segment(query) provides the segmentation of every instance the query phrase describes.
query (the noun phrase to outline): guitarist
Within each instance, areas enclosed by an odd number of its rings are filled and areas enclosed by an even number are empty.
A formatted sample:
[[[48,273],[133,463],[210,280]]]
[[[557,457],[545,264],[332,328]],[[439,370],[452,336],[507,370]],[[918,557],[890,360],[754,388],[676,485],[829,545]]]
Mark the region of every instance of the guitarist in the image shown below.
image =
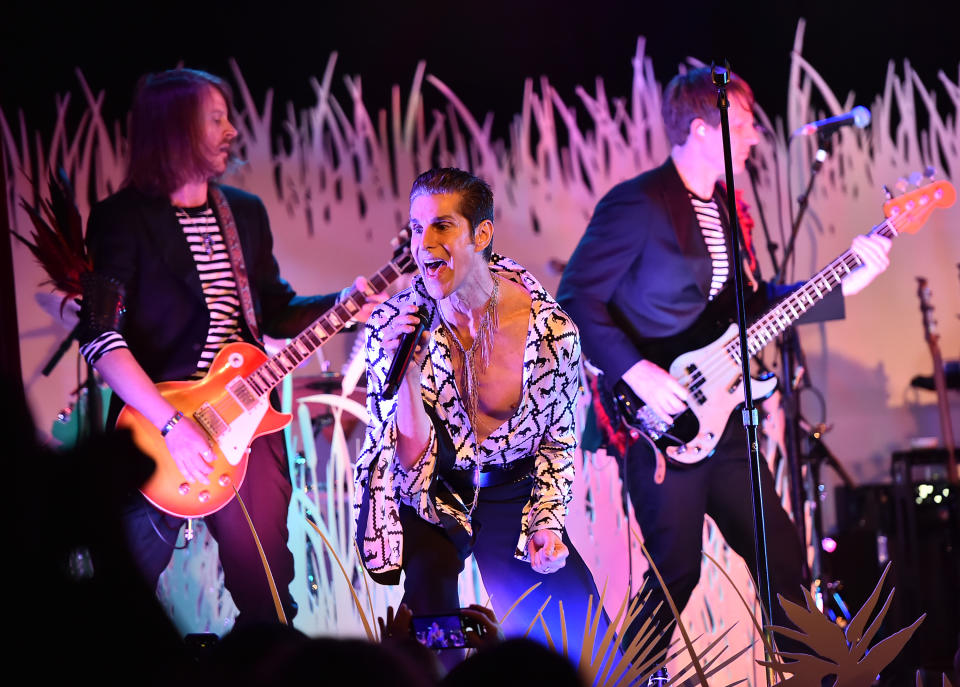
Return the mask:
[[[299,297],[281,277],[272,250],[273,241],[262,200],[237,189],[212,184],[233,164],[237,131],[231,123],[231,91],[224,80],[204,72],[184,68],[143,76],[138,86],[131,111],[128,172],[124,188],[92,208],[86,237],[94,268],[84,288],[81,351],[115,393],[110,425],[119,412],[120,400],[133,406],[161,432],[171,457],[188,483],[208,484],[213,456],[206,432],[190,417],[181,415],[154,387],[155,382],[202,378],[219,348],[237,340],[261,345],[258,330],[276,338],[294,336],[338,301],[338,294]],[[288,621],[297,610],[288,589],[294,575],[294,561],[287,545],[287,516],[291,490],[280,432],[253,441],[247,476],[239,491],[248,508],[266,554]],[[218,545],[226,584],[240,613],[236,625],[278,620],[259,555],[237,499],[205,520]],[[122,520],[132,555],[152,590],[169,561],[183,521],[151,506],[139,492],[131,496]],[[242,248],[243,275],[234,265],[222,231],[226,213],[215,203],[214,188],[224,195]],[[249,316],[239,293],[244,277],[249,280]],[[385,295],[379,294],[357,316],[362,320]],[[369,291],[366,281],[358,277],[356,288]]]
[[[585,355],[602,370],[606,389],[621,378],[649,408],[664,419],[683,412],[688,389],[641,353],[643,342],[674,336],[692,327],[712,299],[733,282],[729,224],[725,210],[725,194],[716,182],[725,172],[717,97],[708,67],[675,76],[664,91],[662,115],[672,149],[670,157],[659,167],[617,185],[600,200],[585,233],[565,269],[557,297],[581,330]],[[657,458],[646,440],[631,444],[624,462],[626,486],[647,546],[680,610],[685,606],[700,577],[703,516],[709,513],[730,545],[755,571],[754,530],[745,432],[739,413],[732,413],[714,455],[694,465],[657,471]],[[802,547],[795,529],[775,494],[772,476],[765,470],[762,483],[767,525],[772,590],[798,600],[802,583]],[[759,141],[752,112],[753,94],[746,82],[734,76],[728,86],[733,171],[742,172],[752,147]],[[856,293],[887,267],[889,241],[881,237],[856,236],[852,247],[866,264],[842,282],[843,296]],[[647,582],[654,591],[645,609],[623,641],[628,641],[664,596],[651,574]],[[842,297],[836,289],[812,314],[822,320],[842,309]],[[745,280],[771,299],[783,295],[765,284],[758,284],[748,268]],[[673,617],[664,602],[658,615],[661,627]],[[774,622],[788,624],[778,604],[774,604]],[[666,651],[668,637],[664,637],[657,651]]]

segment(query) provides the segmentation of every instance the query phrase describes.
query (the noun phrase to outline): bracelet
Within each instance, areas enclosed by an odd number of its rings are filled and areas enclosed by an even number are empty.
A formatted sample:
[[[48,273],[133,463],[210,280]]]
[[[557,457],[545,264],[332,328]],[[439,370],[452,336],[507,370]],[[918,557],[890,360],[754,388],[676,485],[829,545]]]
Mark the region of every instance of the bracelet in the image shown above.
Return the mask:
[[[160,432],[162,437],[165,437],[173,428],[183,417],[183,413],[178,410],[174,414],[161,429]]]

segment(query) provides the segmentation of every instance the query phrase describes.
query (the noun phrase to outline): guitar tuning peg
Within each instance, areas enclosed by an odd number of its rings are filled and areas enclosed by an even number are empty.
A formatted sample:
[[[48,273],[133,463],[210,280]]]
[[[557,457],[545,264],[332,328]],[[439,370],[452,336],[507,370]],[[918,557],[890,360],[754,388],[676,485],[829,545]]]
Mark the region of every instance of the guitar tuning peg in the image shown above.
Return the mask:
[[[924,177],[923,174],[918,171],[912,172],[909,177],[909,182],[912,186],[919,187]]]
[[[902,193],[906,192],[909,186],[909,181],[904,177],[900,177],[895,184],[895,188],[897,192]]]
[[[928,181],[933,181],[935,177],[936,173],[935,167],[930,166],[926,166],[924,170],[923,175]]]
[[[894,195],[893,193],[886,184],[881,184],[881,188],[885,196],[888,201],[893,199]]]

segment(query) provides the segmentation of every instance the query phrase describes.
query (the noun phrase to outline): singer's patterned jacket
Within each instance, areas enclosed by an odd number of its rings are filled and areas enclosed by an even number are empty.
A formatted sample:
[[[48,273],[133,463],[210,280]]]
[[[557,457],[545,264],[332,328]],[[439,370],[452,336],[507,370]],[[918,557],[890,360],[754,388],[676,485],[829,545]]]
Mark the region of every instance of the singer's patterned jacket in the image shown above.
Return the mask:
[[[579,388],[580,341],[573,321],[530,273],[512,260],[495,254],[490,261],[491,271],[523,286],[531,296],[530,328],[525,345],[521,402],[516,412],[479,446],[457,389],[452,368],[449,337],[436,313],[437,302],[429,297],[418,275],[410,288],[398,293],[375,311],[366,325],[366,346],[369,424],[355,474],[355,509],[357,542],[367,569],[384,581],[397,581],[402,558],[402,530],[397,512],[400,501],[412,506],[422,518],[433,523],[452,522],[470,535],[469,494],[461,500],[437,472],[438,444],[436,433],[432,428],[427,452],[410,470],[403,470],[394,459],[396,439],[396,400],[384,401],[380,395],[393,356],[381,348],[381,332],[406,302],[425,306],[430,314],[430,336],[421,376],[421,397],[447,431],[454,446],[456,470],[473,470],[477,455],[483,467],[509,464],[531,456],[535,457],[533,489],[522,516],[521,533],[515,556],[526,560],[526,539],[534,531],[551,530],[561,534],[574,476],[575,425],[574,414]]]

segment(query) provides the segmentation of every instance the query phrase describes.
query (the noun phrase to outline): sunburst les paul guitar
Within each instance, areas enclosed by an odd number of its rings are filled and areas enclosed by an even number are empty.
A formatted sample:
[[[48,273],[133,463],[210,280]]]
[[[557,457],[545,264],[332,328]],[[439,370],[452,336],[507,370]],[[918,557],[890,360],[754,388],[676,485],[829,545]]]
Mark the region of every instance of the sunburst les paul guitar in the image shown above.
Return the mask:
[[[675,464],[693,464],[708,458],[713,452],[731,414],[744,400],[740,360],[739,327],[728,322],[733,303],[717,298],[695,324],[677,336],[645,342],[640,351],[646,358],[668,370],[690,393],[686,411],[667,420],[657,415],[621,380],[613,386],[614,401],[625,423],[645,435]],[[852,250],[848,250],[752,324],[747,333],[748,352],[752,355],[757,353],[833,290],[841,285],[842,280],[860,265],[861,261]],[[920,229],[934,209],[952,206],[956,197],[955,189],[948,181],[937,181],[887,201],[884,205],[885,220],[869,233],[893,239],[903,233],[915,233]],[[752,379],[751,390],[755,401],[770,396],[777,384],[776,376]]]
[[[238,342],[227,344],[215,357],[205,377],[200,380],[157,383],[158,391],[186,416],[192,417],[213,439],[215,456],[208,484],[187,482],[170,455],[159,431],[134,408],[125,405],[115,425],[130,430],[137,445],[156,462],[156,470],[140,490],[148,500],[163,511],[179,517],[200,517],[214,513],[229,503],[244,480],[250,445],[255,438],[281,430],[292,420],[293,416],[275,411],[270,402],[270,392],[288,375],[345,326],[367,301],[367,295],[354,289],[346,298],[322,315],[275,355],[269,356],[254,345]],[[396,247],[393,259],[367,280],[374,292],[381,292],[403,275],[416,269],[409,248],[409,236],[404,229],[393,242]]]

